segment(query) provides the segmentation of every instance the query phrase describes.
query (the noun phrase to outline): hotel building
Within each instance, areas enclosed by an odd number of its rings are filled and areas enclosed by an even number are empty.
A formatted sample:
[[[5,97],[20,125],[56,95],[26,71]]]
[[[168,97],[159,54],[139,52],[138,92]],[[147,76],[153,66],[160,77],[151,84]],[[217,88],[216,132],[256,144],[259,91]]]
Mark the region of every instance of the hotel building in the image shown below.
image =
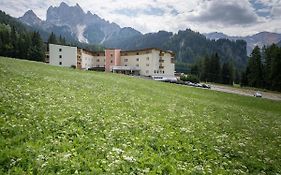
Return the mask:
[[[103,70],[109,72],[138,75],[148,76],[169,77],[174,77],[175,68],[174,59],[175,56],[173,52],[169,51],[164,51],[160,49],[154,48],[143,49],[139,50],[123,51],[119,49],[105,49],[105,51],[95,52],[85,50],[80,48],[68,46],[49,44],[49,52],[45,55],[47,55],[46,63],[47,62],[52,65],[68,67],[75,67],[80,69],[84,69]]]

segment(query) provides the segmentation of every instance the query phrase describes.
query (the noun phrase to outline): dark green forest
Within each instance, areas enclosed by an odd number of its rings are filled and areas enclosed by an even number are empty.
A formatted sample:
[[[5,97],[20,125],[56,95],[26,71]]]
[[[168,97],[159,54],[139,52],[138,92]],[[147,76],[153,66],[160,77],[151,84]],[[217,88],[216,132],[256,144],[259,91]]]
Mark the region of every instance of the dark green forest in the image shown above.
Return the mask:
[[[281,91],[281,48],[274,44],[270,45],[272,46],[264,47],[261,50],[257,45],[254,49],[248,60],[245,70],[241,71],[235,67],[232,61],[222,62],[218,54],[212,54],[211,56],[207,56],[202,59],[198,60],[195,64],[191,65],[190,73],[198,77],[201,81],[208,82],[212,82],[233,85],[232,83],[241,84],[241,86],[245,86],[261,88],[278,91]]]
[[[254,49],[249,59],[247,67],[245,71],[242,75],[241,84],[243,86],[248,86],[252,87],[263,88],[272,90],[281,91],[281,47],[279,47],[275,44],[272,44],[272,45],[268,47],[263,47],[261,50],[257,45]]]
[[[25,59],[37,61],[44,61],[45,50],[43,41],[38,31],[31,31],[26,28],[26,26],[2,12],[0,12],[0,55],[3,56]]]

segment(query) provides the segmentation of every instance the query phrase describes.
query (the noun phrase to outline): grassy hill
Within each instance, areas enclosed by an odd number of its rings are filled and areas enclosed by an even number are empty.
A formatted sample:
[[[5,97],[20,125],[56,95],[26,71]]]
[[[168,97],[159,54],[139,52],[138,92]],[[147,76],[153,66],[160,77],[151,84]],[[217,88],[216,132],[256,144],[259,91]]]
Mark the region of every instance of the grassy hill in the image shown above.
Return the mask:
[[[117,74],[83,71],[51,66],[39,63],[0,57],[0,174],[49,174],[71,174],[75,173],[104,174],[210,174],[281,174],[281,103],[274,101],[212,91],[141,79]]]

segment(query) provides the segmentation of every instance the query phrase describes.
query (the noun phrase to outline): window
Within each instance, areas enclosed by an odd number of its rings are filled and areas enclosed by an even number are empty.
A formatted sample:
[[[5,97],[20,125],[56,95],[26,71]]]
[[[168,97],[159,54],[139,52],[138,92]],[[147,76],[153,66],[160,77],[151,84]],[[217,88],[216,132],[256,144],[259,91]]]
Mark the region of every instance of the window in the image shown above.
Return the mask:
[[[59,58],[62,58],[62,55],[59,55]]]
[[[139,67],[139,64],[136,64],[136,67]]]
[[[99,58],[98,60],[97,58],[97,62],[100,62]]]
[[[125,66],[127,66],[126,63]]]
[[[163,75],[165,73],[163,70]]]
[[[100,54],[97,54],[97,56],[100,56]]]
[[[48,58],[49,58],[49,55],[45,56]]]
[[[111,63],[113,63],[113,60],[111,60]]]
[[[149,57],[147,57],[146,59],[148,62],[149,58]]]
[[[156,74],[156,70],[154,70],[155,75]]]
[[[61,50],[63,49],[59,48],[59,52],[63,51]]]
[[[138,55],[139,55],[139,52],[135,53]]]
[[[136,61],[139,61],[139,58],[136,58]]]
[[[59,62],[59,65],[62,65],[62,62]]]
[[[175,63],[175,59],[172,57],[171,59],[171,63]]]
[[[158,69],[157,71],[157,75],[159,73]]]
[[[111,57],[113,57],[113,54],[110,54]]]
[[[146,70],[146,74],[149,74],[149,70]]]
[[[124,59],[124,62],[128,62],[128,59]]]
[[[100,67],[100,65],[97,65],[97,67]]]
[[[149,64],[146,64],[146,66],[149,66]]]

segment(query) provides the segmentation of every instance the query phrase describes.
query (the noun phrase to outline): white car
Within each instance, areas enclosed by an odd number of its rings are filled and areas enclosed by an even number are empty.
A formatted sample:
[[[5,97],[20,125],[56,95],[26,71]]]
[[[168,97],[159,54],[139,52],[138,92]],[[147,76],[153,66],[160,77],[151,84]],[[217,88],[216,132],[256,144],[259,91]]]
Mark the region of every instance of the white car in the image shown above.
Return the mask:
[[[257,92],[253,95],[256,97],[260,97],[261,99],[262,95],[260,92]]]

